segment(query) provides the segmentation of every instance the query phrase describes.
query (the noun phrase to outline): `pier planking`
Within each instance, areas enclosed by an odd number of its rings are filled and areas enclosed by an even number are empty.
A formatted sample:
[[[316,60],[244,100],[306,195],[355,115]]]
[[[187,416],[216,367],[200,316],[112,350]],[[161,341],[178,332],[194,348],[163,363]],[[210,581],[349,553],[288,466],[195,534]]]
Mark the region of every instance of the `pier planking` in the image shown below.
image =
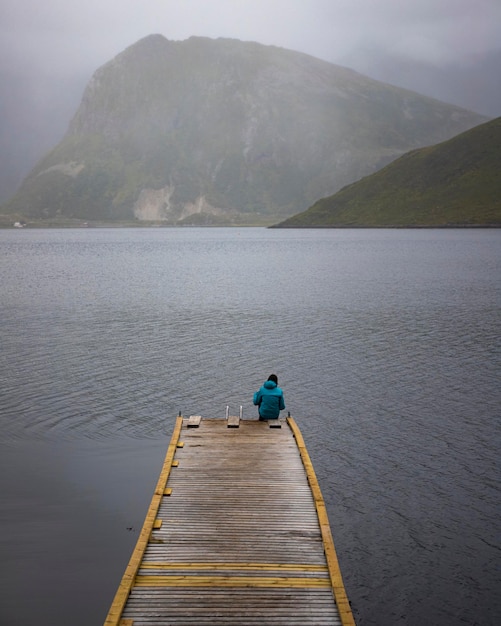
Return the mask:
[[[139,538],[105,622],[105,626],[202,626],[210,624],[242,626],[266,625],[309,626],[354,626],[354,619],[346,596],[323,499],[303,438],[295,421],[291,417],[273,424],[240,418],[208,419],[195,416],[188,419],[178,417],[156,488]]]

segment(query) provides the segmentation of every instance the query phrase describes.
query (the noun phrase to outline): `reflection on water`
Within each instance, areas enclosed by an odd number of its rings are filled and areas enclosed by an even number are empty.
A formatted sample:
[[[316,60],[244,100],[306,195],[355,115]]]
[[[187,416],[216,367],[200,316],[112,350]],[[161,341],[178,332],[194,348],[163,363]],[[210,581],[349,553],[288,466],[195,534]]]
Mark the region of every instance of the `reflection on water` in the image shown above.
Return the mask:
[[[90,230],[78,231],[0,231],[1,329],[0,375],[1,483],[3,495],[1,593],[0,623],[13,624],[70,623],[75,605],[82,624],[101,624],[136,537],[126,529],[141,525],[177,412],[223,417],[225,405],[244,408],[244,417],[254,417],[252,393],[269,373],[277,371],[288,407],[302,429],[326,499],[345,581],[359,626],[389,624],[450,626],[463,623],[495,624],[501,618],[497,539],[499,420],[501,232],[497,231],[285,231],[250,229]],[[94,601],[81,598],[80,588],[92,579]],[[26,585],[34,590],[33,604],[25,606]]]

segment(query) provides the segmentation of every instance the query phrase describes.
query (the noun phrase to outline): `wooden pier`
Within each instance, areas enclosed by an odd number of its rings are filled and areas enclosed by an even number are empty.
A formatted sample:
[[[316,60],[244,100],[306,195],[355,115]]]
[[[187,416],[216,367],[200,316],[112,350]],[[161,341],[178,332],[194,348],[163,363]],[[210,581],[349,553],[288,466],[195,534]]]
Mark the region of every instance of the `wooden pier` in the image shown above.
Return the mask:
[[[267,423],[256,420],[184,418],[178,417],[160,476],[139,538],[105,622],[105,626],[259,626],[315,626],[332,625],[355,626],[340,572],[324,502],[300,431],[292,418]]]

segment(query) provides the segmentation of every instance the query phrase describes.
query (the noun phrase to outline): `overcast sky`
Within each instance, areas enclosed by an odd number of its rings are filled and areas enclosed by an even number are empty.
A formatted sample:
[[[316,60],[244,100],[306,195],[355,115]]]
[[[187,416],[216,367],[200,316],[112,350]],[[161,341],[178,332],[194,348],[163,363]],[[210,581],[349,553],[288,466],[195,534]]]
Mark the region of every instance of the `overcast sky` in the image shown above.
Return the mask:
[[[160,33],[172,40],[182,40],[191,36],[226,37],[275,45],[307,53],[331,62],[348,66],[372,77],[494,117],[501,115],[501,0],[0,0],[0,155],[4,167],[13,169],[6,187],[11,188],[22,171],[60,138],[77,107],[86,83],[97,68],[143,37],[153,33]],[[20,163],[14,167],[16,157]]]
[[[181,40],[193,35],[234,38],[276,45],[305,52],[333,62],[355,57],[364,52],[398,55],[444,67],[452,64],[473,68],[482,56],[501,49],[501,0],[70,0],[0,0],[1,63],[17,70],[29,70],[34,67],[54,75],[93,70],[139,39],[151,33],[161,33],[170,39]]]

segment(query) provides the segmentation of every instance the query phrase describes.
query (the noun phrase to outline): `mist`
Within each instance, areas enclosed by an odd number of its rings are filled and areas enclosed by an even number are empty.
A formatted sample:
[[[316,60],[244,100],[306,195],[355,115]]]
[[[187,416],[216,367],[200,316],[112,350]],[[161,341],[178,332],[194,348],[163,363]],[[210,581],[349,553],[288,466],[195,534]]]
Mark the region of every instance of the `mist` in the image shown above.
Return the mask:
[[[226,37],[289,48],[338,64],[347,66],[368,76],[492,117],[501,116],[501,83],[498,69],[501,65],[501,43],[499,39],[501,4],[496,0],[409,0],[314,0],[212,0],[176,0],[160,3],[156,0],[110,0],[106,3],[54,0],[46,2],[3,0],[0,7],[0,203],[8,199],[38,160],[62,138],[79,104],[85,87],[95,70],[141,38],[157,32],[172,40],[182,40],[191,36]]]

